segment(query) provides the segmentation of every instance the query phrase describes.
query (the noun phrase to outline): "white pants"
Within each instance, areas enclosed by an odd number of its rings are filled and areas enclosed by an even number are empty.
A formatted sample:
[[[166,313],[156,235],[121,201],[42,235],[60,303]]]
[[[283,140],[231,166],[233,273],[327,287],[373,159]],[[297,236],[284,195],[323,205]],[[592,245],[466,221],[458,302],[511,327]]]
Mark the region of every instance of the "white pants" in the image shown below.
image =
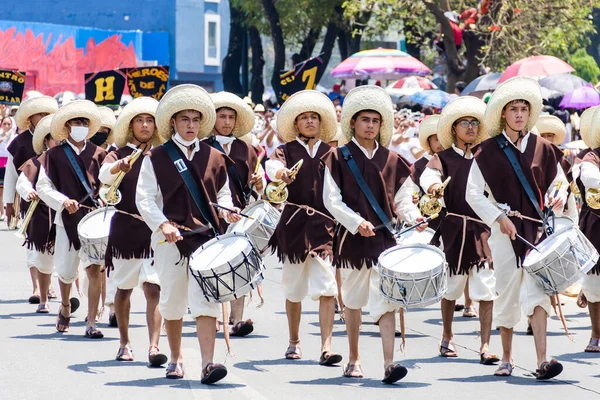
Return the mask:
[[[324,260],[320,258],[308,255],[304,263],[299,264],[291,263],[287,260],[282,264],[282,276],[281,285],[283,289],[284,297],[291,302],[301,302],[308,294],[312,300],[317,301],[323,296],[337,296],[337,286],[335,278],[335,269],[328,260]]]
[[[600,275],[594,274],[587,274],[583,280],[582,287],[583,292],[588,301],[594,303],[600,302]]]
[[[154,267],[161,285],[159,311],[165,320],[180,320],[187,314],[188,304],[193,318],[204,316],[216,318],[220,316],[221,304],[207,301],[200,287],[193,276],[189,276],[188,261],[181,258],[180,252],[174,243],[157,244],[165,237],[158,231],[152,235],[152,246],[154,250]]]
[[[52,274],[54,270],[54,255],[46,253],[42,253],[36,250],[32,249],[26,249],[27,264],[28,268],[37,268],[41,273],[46,274]]]
[[[352,268],[343,281],[341,289],[343,302],[347,308],[356,310],[361,309],[368,305],[370,315],[376,322],[385,314],[389,312],[395,312],[400,309],[400,305],[389,301],[383,297],[380,291],[380,275],[377,270],[369,269],[364,265],[360,270]]]
[[[543,290],[523,268],[517,268],[517,260],[509,237],[501,232],[498,224],[493,224],[489,241],[496,278],[496,291],[498,296],[495,301],[494,308],[494,318],[496,326],[508,328],[514,328],[520,320],[521,314],[520,305],[524,314],[528,316],[532,316],[536,307],[542,307],[549,316],[552,310],[549,296],[545,294]]]
[[[114,269],[108,279],[112,281],[111,285],[119,289],[126,290],[133,289],[136,287],[142,287],[144,283],[149,283],[159,285],[158,275],[152,264],[154,260],[150,258],[142,259],[121,259],[113,258],[113,263]]]
[[[77,251],[69,246],[69,241],[64,227],[56,225],[56,234],[54,255],[56,271],[60,280],[64,283],[69,284],[74,282],[78,276],[78,269],[80,261],[84,269],[94,264],[93,263],[82,250]]]
[[[474,301],[493,301],[496,297],[495,287],[496,281],[495,275],[493,270],[489,269],[486,261],[486,266],[478,271],[474,266],[469,272],[469,274],[448,276],[447,290],[443,298],[450,301],[456,301],[463,295],[467,282],[469,286],[469,297]]]

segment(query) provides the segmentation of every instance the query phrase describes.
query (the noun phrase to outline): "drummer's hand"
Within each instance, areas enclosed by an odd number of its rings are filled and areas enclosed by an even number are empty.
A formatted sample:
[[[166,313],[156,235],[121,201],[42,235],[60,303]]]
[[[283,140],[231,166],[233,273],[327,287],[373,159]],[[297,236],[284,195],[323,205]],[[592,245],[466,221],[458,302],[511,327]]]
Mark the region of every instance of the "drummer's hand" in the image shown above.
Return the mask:
[[[500,226],[500,229],[502,233],[510,236],[511,240],[515,240],[516,238],[517,231],[515,226],[513,222],[507,216],[503,216],[498,222]]]
[[[69,214],[73,214],[77,212],[79,210],[80,206],[78,202],[74,200],[70,199],[68,199],[63,202],[63,208],[67,210]]]
[[[26,200],[29,201],[39,200],[39,196],[35,190],[34,190],[28,194]]]
[[[117,165],[120,172],[128,173],[131,169],[131,167],[129,157],[126,157],[120,160],[119,160]]]
[[[276,173],[276,178],[282,180],[284,183],[289,184],[295,179],[295,175],[294,177],[290,177],[292,171],[288,169],[285,168],[280,170]]]
[[[255,187],[257,191],[261,192],[263,189],[263,180],[262,176],[256,173],[254,175],[253,173],[250,179],[250,184],[253,184]]]
[[[232,223],[238,222],[241,218],[242,217],[238,214],[241,211],[239,208],[236,207],[232,208],[238,212],[238,213],[234,213],[226,210],[222,209],[218,212],[221,214],[221,218],[223,218],[226,222],[231,224]]]
[[[423,223],[425,224],[419,225],[419,226],[415,228],[418,232],[422,232],[423,231],[428,227],[428,223]],[[419,223],[426,220],[426,218],[422,216],[416,219],[416,222]]]
[[[178,229],[168,222],[163,222],[159,227],[164,235],[165,239],[168,243],[173,243],[182,240],[183,238],[180,233]]]
[[[555,198],[551,196],[550,198],[549,196],[549,201],[548,206],[552,208],[554,212],[562,212],[564,206],[563,201],[561,197],[557,197]]]
[[[358,231],[362,237],[370,237],[375,236],[375,234],[374,227],[372,223],[368,221],[363,221],[360,225],[358,229]]]

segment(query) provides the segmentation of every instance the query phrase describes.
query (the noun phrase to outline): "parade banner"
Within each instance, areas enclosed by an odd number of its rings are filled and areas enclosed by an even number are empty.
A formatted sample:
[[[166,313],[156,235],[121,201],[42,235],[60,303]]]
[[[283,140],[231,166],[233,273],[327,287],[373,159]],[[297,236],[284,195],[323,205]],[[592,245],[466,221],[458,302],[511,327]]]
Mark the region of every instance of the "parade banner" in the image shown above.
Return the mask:
[[[325,66],[320,54],[318,57],[314,57],[295,65],[293,70],[288,71],[280,75],[281,92],[279,96],[281,100],[285,101],[293,94],[302,90],[312,90],[316,89],[318,82],[316,79],[318,75],[321,75]]]
[[[98,105],[102,105],[107,106],[111,105],[116,106],[120,105],[121,99],[125,88],[126,80],[125,74],[119,70],[107,70],[109,71],[104,71],[89,73],[85,74],[85,98],[93,102]]]
[[[127,83],[130,94],[134,98],[145,96],[151,97],[157,100],[160,100],[167,90],[167,88],[169,77],[169,66],[156,66],[154,67],[145,67],[121,69],[126,73],[127,79]]]
[[[25,72],[14,71],[10,70],[0,70],[0,104],[17,105],[21,103],[23,95],[25,83]]]

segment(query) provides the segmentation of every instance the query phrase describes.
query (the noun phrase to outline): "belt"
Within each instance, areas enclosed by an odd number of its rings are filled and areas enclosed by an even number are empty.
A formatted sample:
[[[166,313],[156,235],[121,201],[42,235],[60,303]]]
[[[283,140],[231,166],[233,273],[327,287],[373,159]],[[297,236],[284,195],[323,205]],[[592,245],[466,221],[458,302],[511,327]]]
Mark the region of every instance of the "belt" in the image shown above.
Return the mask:
[[[462,237],[457,268],[457,270],[460,270],[460,264],[461,266],[463,252],[466,238],[466,225],[467,221],[471,221],[480,223],[484,224],[485,223],[481,220],[471,217],[463,215],[450,212],[447,212],[446,216],[452,216],[460,218],[463,220]]]

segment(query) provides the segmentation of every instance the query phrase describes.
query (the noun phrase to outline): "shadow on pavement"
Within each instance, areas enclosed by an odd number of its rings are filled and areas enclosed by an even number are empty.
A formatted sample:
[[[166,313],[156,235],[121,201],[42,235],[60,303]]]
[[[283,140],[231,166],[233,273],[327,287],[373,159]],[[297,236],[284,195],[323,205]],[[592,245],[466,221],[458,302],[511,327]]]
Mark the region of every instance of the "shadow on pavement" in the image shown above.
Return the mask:
[[[515,375],[509,377],[495,376],[491,374],[467,377],[447,378],[440,378],[439,381],[458,382],[463,382],[488,383],[502,381],[511,385],[526,386],[549,385],[569,385],[578,384],[580,381],[563,380],[553,379],[545,381],[539,381],[532,377],[515,376]]]
[[[600,353],[587,353],[583,351],[584,346],[582,346],[582,350],[580,352],[563,354],[558,356],[559,361],[572,362],[577,364],[588,365],[600,365]]]
[[[366,378],[347,378],[340,376],[341,377],[329,378],[323,378],[305,381],[290,381],[289,384],[306,385],[315,385],[338,386],[350,386],[374,388],[385,389],[410,388],[422,388],[431,386],[431,384],[418,382],[399,381],[394,384],[385,384],[381,382],[381,380]]]
[[[118,367],[131,366],[147,366],[146,362],[139,361],[127,362],[122,362],[114,360],[107,360],[103,361],[91,361],[87,363],[83,364],[74,364],[67,367],[70,370],[77,372],[82,372],[92,374],[102,374],[102,371],[94,370],[94,368]],[[156,370],[161,370],[165,368],[156,368]]]
[[[202,385],[199,380],[195,381],[191,381],[187,379],[173,380],[162,377],[160,378],[140,379],[128,381],[112,382],[105,383],[106,386],[129,387],[152,387],[165,386],[170,388],[191,390],[193,385],[194,390],[200,389],[211,390],[226,390],[246,387],[247,385],[231,383],[220,383],[213,385]]]
[[[447,363],[449,368],[453,364],[480,364],[479,359],[460,357],[453,358],[449,357],[443,357],[438,354],[436,354],[429,358],[412,359],[408,358],[402,361],[402,365],[410,369],[419,369],[418,365],[421,364]]]
[[[360,337],[374,337],[379,338],[381,333],[377,329],[377,331],[360,331]],[[342,331],[334,331],[332,334],[333,337],[347,337],[346,329]],[[409,338],[413,339],[427,337],[427,335],[415,334],[410,334],[408,333],[404,336],[408,339]],[[309,335],[316,336],[320,336],[320,332],[313,332]],[[395,336],[399,339],[401,337]]]
[[[0,305],[5,304],[24,304],[28,303],[28,301],[27,299],[23,299],[5,300],[1,300],[0,298]]]
[[[242,362],[234,364],[234,367],[244,370],[263,372],[267,371],[259,366],[289,365],[318,365],[318,360],[309,360],[305,359],[297,360],[290,360],[283,358],[279,359],[250,361]]]
[[[12,336],[11,339],[24,339],[47,340],[59,340],[69,342],[81,342],[86,341],[91,343],[95,342],[104,341],[118,341],[118,338],[105,337],[102,339],[93,339],[87,338],[83,336],[84,333],[82,329],[81,334],[77,333],[70,332],[64,333],[56,332],[49,334],[38,334],[26,335]]]

